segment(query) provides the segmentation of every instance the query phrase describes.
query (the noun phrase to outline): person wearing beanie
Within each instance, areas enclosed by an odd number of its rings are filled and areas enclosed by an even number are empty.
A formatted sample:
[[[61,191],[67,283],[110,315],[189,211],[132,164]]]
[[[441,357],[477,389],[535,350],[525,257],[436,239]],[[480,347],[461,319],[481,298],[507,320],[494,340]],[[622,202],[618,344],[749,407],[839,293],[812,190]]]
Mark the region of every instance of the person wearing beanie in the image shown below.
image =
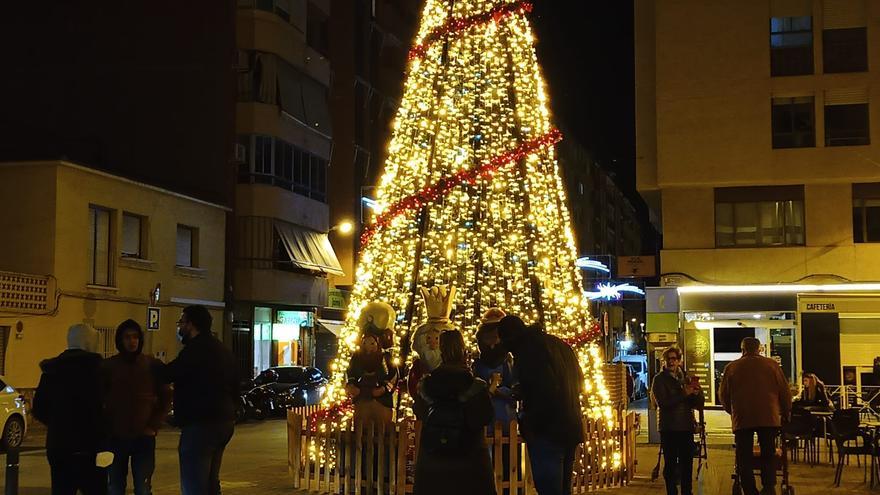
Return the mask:
[[[136,321],[128,319],[116,327],[115,342],[118,353],[104,361],[106,385],[106,413],[110,423],[111,450],[114,454],[114,461],[109,470],[109,495],[125,495],[130,464],[135,495],[151,495],[151,477],[155,467],[155,446],[157,433],[171,406],[171,387],[161,382],[162,361],[142,353],[144,342],[144,332]]]
[[[50,468],[52,493],[75,493],[79,490],[86,495],[104,495],[107,491],[107,474],[98,455],[106,450],[108,441],[103,412],[103,386],[101,370],[102,357],[96,353],[99,332],[87,324],[75,324],[69,328],[67,336],[68,348],[56,357],[40,362],[42,373],[33,401],[32,415],[47,427],[46,452]]]

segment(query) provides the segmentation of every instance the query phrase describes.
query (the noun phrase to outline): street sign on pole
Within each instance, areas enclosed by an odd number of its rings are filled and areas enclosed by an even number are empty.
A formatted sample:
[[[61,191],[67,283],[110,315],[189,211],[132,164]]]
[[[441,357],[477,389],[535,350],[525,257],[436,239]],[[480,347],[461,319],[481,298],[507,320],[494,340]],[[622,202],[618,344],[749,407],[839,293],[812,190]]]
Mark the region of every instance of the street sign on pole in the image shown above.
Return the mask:
[[[161,309],[158,307],[148,307],[147,316],[147,324],[146,326],[148,331],[158,331],[160,327],[160,321]]]
[[[652,277],[656,276],[655,256],[622,256],[617,258],[617,277]]]

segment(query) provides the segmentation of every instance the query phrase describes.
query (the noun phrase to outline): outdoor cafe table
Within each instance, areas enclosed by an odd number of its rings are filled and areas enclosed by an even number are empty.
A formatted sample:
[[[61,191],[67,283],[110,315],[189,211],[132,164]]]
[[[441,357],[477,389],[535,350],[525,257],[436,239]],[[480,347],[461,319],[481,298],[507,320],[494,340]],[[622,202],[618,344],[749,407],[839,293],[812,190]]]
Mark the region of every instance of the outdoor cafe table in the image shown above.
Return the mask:
[[[823,432],[823,437],[828,447],[828,458],[830,463],[833,463],[833,441],[829,441],[828,432],[828,421],[830,421],[833,416],[833,411],[825,408],[817,407],[806,407],[805,409],[809,412],[812,417],[822,420]]]

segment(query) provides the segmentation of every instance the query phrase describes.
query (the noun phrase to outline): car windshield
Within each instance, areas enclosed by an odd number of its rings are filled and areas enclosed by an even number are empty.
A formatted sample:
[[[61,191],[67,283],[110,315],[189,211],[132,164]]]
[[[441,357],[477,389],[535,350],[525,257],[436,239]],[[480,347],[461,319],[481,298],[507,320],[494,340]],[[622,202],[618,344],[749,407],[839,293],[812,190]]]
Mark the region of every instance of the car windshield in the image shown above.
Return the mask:
[[[278,368],[274,371],[277,371],[278,375],[277,381],[281,383],[298,383],[303,379],[304,369],[297,367],[292,367],[290,368]]]

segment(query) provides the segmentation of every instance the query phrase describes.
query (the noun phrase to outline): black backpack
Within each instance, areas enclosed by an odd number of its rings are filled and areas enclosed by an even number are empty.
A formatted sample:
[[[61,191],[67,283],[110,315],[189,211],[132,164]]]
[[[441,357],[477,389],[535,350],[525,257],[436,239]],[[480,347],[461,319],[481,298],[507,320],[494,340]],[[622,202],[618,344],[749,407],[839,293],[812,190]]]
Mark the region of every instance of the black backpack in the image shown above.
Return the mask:
[[[421,435],[420,448],[432,454],[445,455],[456,455],[464,453],[474,446],[471,432],[467,424],[465,406],[466,402],[480,390],[480,383],[475,380],[471,387],[457,397],[432,402],[428,406],[428,412],[423,424]]]

